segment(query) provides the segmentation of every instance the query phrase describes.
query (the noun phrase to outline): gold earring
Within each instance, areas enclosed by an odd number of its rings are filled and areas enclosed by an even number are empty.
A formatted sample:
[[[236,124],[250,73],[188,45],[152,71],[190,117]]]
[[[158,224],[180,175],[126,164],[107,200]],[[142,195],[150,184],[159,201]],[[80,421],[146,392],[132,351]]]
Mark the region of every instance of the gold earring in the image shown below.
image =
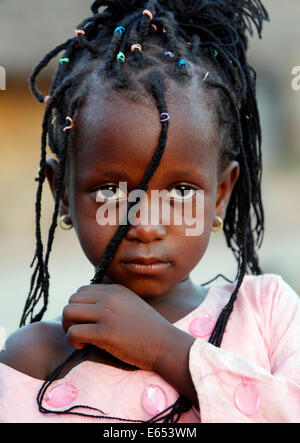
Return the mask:
[[[61,216],[60,215],[59,224],[60,228],[64,230],[68,230],[72,229],[73,225],[72,223],[70,224],[68,224],[65,222],[68,217],[68,215],[66,214]]]
[[[213,225],[212,229],[212,233],[213,232],[217,233],[222,231],[223,227],[223,223],[224,225],[222,218],[220,216],[216,216],[217,221],[219,222],[219,226],[218,227],[214,227]]]

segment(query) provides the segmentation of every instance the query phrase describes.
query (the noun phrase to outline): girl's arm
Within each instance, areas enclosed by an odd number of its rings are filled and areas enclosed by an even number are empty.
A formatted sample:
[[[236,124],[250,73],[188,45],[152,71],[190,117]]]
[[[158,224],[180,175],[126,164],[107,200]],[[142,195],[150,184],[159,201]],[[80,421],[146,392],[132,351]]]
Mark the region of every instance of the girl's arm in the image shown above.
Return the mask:
[[[120,360],[145,370],[153,370],[157,372],[180,393],[190,400],[195,407],[199,408],[197,394],[189,370],[189,351],[195,339],[190,335],[174,326],[163,317],[147,303],[134,293],[124,286],[115,284],[97,284],[82,287],[70,297],[69,304],[64,308],[62,322],[68,344],[74,348],[81,349],[88,343],[106,351]]]
[[[65,357],[66,353],[72,351],[65,342],[64,331],[53,322],[38,322],[21,327],[13,332],[6,341],[4,348],[0,353],[0,362],[22,373],[41,380],[45,380],[49,374]]]
[[[291,423],[300,422],[300,300],[296,293],[278,276],[266,275],[261,277],[254,277],[259,284],[255,283],[255,288],[250,295],[253,312],[246,313],[241,299],[235,315],[243,318],[245,327],[235,329],[233,318],[227,327],[227,333],[233,337],[230,344],[228,338],[221,349],[214,346],[201,339],[196,339],[191,347],[189,364],[191,376],[199,399],[201,418],[202,422],[284,422]],[[254,314],[260,329],[264,345],[253,339],[254,335],[252,331],[247,328],[247,319]],[[247,343],[252,340],[252,348],[248,346],[256,361],[245,358]],[[265,356],[270,365],[269,370],[262,366]],[[237,350],[237,342],[242,352],[233,352],[229,349]],[[249,303],[244,303],[244,307],[249,307]],[[264,354],[260,349],[265,348]],[[243,349],[243,339],[245,344]]]

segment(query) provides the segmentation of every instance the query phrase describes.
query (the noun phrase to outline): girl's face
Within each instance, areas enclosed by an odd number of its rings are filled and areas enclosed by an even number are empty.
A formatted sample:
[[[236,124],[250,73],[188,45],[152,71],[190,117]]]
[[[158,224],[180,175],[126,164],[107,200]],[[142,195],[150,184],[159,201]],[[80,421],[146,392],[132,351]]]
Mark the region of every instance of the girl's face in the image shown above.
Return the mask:
[[[222,173],[218,174],[219,156],[222,146],[213,106],[209,107],[194,80],[188,88],[168,88],[166,100],[170,116],[167,143],[161,163],[150,181],[147,196],[142,201],[137,217],[119,246],[107,272],[107,276],[115,283],[123,285],[143,298],[151,298],[168,293],[180,282],[185,279],[202,258],[207,247],[216,215],[223,217],[234,185],[238,177],[239,169],[237,162],[231,162]],[[118,215],[120,210],[126,216],[126,196],[139,185],[157,147],[161,129],[159,112],[154,102],[150,101],[147,105],[134,102],[114,92],[107,101],[100,92],[90,97],[75,122],[74,146],[69,165],[69,171],[64,196],[60,202],[60,214],[67,214],[72,222],[84,252],[91,263],[95,266],[100,262],[108,244],[118,228]],[[201,212],[204,222],[203,232],[196,236],[187,235],[187,230],[194,227],[186,224],[185,209],[182,213],[183,224],[175,224],[172,214],[181,212],[181,205],[184,200],[189,214],[196,218],[196,205],[195,190],[204,191],[204,205]],[[139,257],[153,257],[169,263],[164,269],[154,274],[138,272],[124,262]],[[165,196],[177,198],[173,203],[169,200],[171,219],[167,223],[160,203],[154,203],[153,190],[165,192]],[[99,225],[99,209],[104,205],[116,208],[117,224]],[[48,161],[47,175],[53,190],[57,166],[53,159]],[[137,219],[148,208],[148,221]],[[156,223],[151,223],[151,215],[156,212]]]

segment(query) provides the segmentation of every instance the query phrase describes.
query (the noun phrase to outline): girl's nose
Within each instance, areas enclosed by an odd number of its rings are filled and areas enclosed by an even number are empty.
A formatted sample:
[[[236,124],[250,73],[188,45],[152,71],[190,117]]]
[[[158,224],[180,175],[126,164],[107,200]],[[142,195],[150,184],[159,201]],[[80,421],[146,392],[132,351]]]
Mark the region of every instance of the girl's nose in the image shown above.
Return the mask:
[[[134,217],[129,217],[129,222],[132,223],[130,227],[127,232],[126,237],[129,240],[139,240],[143,242],[150,242],[154,240],[160,240],[164,238],[166,234],[166,227],[162,223],[160,211],[160,202],[153,199],[151,203],[150,196],[148,199],[148,195],[145,195],[140,204],[139,209]]]
[[[130,227],[127,232],[126,238],[129,240],[139,240],[143,242],[150,242],[156,240],[160,240],[164,238],[166,234],[166,231],[165,226],[158,224],[160,225],[149,225],[151,224],[145,225],[144,225],[140,223],[136,226],[130,226]]]

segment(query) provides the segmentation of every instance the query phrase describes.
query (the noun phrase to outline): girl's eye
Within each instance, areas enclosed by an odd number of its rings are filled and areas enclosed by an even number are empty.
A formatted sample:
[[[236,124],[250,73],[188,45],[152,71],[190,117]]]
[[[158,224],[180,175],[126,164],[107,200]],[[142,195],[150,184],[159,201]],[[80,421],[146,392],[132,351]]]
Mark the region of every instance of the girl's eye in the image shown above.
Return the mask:
[[[127,198],[127,196],[126,192],[122,190],[119,186],[112,184],[107,184],[109,185],[104,185],[99,188],[96,192],[96,201],[99,202],[110,201],[114,201],[122,199]]]
[[[170,192],[169,190],[169,197],[174,198],[172,199],[186,200],[193,197],[195,195],[196,191],[196,189],[188,185],[176,185],[178,186],[174,186]],[[176,191],[172,191],[176,189]]]

